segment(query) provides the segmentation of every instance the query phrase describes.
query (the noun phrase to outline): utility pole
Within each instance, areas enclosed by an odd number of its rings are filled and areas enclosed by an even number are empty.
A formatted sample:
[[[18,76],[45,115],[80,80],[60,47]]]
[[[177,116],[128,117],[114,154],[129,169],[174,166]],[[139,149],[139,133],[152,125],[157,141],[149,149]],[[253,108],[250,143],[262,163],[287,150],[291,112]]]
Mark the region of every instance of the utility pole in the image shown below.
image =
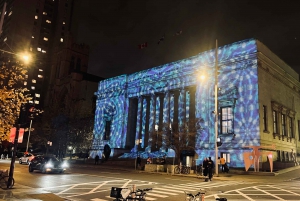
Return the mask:
[[[215,124],[214,122],[215,128],[215,174],[218,175],[218,144],[217,146],[218,138],[218,104],[218,43],[216,39],[215,57],[215,87],[214,91],[215,95]]]

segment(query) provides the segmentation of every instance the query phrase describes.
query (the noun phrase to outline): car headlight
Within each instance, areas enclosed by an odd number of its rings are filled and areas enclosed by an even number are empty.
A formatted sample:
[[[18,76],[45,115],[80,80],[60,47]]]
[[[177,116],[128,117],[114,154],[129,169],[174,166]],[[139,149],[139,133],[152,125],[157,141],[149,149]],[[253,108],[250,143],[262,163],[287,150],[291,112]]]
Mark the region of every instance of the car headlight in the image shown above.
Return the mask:
[[[68,163],[65,161],[62,163],[62,167],[65,168],[69,167]]]
[[[45,167],[48,168],[52,168],[53,166],[54,165],[50,162],[49,162],[45,164]]]

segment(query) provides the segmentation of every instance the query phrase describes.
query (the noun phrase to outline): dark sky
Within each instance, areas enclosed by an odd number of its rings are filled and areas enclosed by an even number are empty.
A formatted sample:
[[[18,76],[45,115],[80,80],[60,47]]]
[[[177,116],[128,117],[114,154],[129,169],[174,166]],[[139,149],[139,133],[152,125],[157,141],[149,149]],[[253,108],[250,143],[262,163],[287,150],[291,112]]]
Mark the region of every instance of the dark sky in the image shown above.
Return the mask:
[[[300,7],[297,0],[287,0],[283,1],[275,0],[75,0],[74,19],[72,31],[78,43],[85,43],[90,46],[89,73],[107,78],[135,72],[193,56],[201,52],[214,48],[216,38],[220,46],[249,38],[254,38],[258,39],[300,74],[300,34]],[[140,50],[137,45],[148,42],[148,47]],[[157,41],[165,34],[165,40],[157,45]],[[174,36],[176,32],[182,30],[182,35]]]

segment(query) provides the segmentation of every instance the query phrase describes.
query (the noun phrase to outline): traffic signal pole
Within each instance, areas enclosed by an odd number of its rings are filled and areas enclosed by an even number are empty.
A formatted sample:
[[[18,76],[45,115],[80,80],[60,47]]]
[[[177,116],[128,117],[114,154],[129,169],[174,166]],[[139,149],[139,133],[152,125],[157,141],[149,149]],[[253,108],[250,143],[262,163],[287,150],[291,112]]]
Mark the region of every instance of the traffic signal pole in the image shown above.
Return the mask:
[[[14,168],[15,164],[16,155],[18,143],[19,133],[21,125],[21,119],[24,111],[23,110],[24,104],[21,104],[21,107],[18,119],[17,118],[16,128],[16,132],[14,140],[14,143],[11,161],[9,173],[9,178],[7,183],[7,187],[8,189],[11,185],[14,172]]]

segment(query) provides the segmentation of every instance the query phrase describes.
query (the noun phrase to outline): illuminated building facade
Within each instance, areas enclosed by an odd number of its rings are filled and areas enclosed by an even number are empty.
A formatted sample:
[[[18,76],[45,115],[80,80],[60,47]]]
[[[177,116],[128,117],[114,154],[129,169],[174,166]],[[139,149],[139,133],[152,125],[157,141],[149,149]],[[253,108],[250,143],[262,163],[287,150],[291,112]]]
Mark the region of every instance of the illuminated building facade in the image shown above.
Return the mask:
[[[161,130],[163,124],[180,126],[194,119],[201,119],[201,127],[193,140],[197,158],[202,161],[205,157],[214,156],[215,147],[214,116],[214,90],[215,50],[204,52],[192,57],[135,73],[116,77],[101,81],[98,87],[95,119],[94,132],[94,140],[91,155],[100,152],[106,143],[116,152],[121,149],[126,149],[132,153],[136,152],[137,146],[136,141],[140,142],[141,149],[148,153],[152,151],[155,144],[155,138],[152,133],[156,130]],[[300,110],[299,99],[300,84],[298,74],[275,55],[261,43],[254,39],[249,39],[218,48],[218,85],[220,89],[218,95],[219,120],[218,125],[218,136],[223,143],[219,148],[219,154],[225,157],[232,167],[243,167],[243,153],[250,150],[245,146],[275,145],[277,150],[273,150],[273,157],[275,161],[289,161],[291,156],[291,149],[297,150],[299,142],[299,114]],[[198,78],[202,74],[206,74],[207,79],[202,81]],[[126,155],[130,157],[130,153]]]

